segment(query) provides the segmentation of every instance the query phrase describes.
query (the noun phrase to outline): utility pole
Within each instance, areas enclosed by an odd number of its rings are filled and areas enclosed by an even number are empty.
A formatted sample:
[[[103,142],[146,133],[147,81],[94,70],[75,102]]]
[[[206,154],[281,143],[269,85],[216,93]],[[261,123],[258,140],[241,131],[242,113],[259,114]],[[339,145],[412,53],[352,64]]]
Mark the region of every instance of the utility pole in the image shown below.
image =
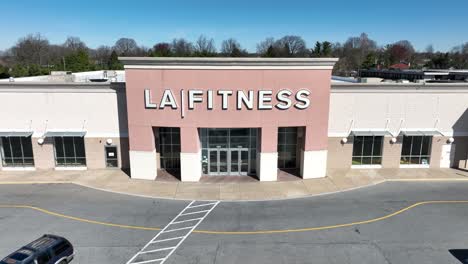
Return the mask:
[[[64,56],[62,56],[63,63],[64,71],[66,71],[66,61]]]

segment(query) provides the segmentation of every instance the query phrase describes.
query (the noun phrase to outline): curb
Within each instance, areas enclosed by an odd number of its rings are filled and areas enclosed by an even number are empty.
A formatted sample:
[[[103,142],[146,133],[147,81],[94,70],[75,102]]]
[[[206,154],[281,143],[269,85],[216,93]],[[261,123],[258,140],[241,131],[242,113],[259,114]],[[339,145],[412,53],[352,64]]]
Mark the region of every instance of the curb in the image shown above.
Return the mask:
[[[345,192],[352,191],[364,188],[371,187],[387,182],[464,182],[468,182],[468,178],[452,178],[454,179],[441,178],[421,179],[416,178],[412,179],[387,179],[382,181],[376,182],[366,185],[358,186],[351,188],[336,191],[305,195],[288,197],[283,197],[267,199],[258,199],[236,200],[217,200],[224,202],[251,202],[274,201],[278,201],[287,200],[308,198],[340,193]],[[96,190],[105,192],[131,196],[152,199],[157,199],[177,201],[189,201],[193,200],[202,201],[215,201],[212,199],[187,199],[171,197],[167,197],[155,196],[140,194],[118,191],[110,189],[101,188],[73,181],[9,181],[1,182],[0,180],[0,185],[23,185],[46,184],[72,184],[83,187]]]

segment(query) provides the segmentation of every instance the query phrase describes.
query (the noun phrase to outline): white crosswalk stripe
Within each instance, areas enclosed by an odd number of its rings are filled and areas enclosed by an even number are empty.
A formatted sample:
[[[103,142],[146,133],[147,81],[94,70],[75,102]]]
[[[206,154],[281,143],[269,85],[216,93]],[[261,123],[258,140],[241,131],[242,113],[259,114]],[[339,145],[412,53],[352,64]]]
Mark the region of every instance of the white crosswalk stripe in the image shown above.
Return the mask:
[[[183,242],[219,203],[219,201],[206,203],[200,203],[196,201],[191,201],[181,212],[152,239],[137,253],[125,264],[145,264],[156,263],[161,264],[165,262]],[[192,209],[196,208],[201,211],[190,212],[184,213],[188,210]],[[179,224],[188,224],[190,225],[179,227],[174,227]],[[193,218],[187,219],[184,217],[188,215],[194,215]],[[174,245],[169,246],[164,243],[177,243]]]

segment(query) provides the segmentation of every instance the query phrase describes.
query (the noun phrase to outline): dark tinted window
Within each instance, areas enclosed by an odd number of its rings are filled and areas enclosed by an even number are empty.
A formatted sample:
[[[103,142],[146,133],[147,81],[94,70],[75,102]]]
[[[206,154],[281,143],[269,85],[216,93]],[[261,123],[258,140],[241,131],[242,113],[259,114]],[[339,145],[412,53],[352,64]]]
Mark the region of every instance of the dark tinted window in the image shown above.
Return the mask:
[[[3,152],[2,158],[4,166],[30,166],[34,165],[32,149],[31,137],[1,137],[2,145],[1,143]]]
[[[54,255],[59,255],[66,251],[69,247],[69,244],[65,242],[62,242],[60,243],[52,248],[52,249],[54,253]]]
[[[66,166],[85,166],[86,164],[85,148],[84,143],[84,137],[55,137],[55,145],[56,161],[57,165]]]
[[[45,252],[43,253],[37,257],[37,260],[38,264],[48,264],[48,262],[50,259],[49,253]]]
[[[22,253],[14,253],[13,255],[8,258],[16,260],[19,261],[21,261],[27,258],[28,257],[30,256]]]

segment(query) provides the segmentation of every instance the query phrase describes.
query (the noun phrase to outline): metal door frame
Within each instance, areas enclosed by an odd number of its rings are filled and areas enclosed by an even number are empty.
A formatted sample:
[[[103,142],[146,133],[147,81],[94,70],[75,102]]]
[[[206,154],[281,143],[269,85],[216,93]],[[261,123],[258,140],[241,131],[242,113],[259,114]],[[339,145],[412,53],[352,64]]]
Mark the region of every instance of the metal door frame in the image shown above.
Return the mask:
[[[232,148],[230,149],[229,150],[229,174],[231,175],[241,175],[243,176],[248,175],[248,174],[250,170],[250,152],[248,148]],[[232,162],[231,153],[235,151],[238,152],[237,161],[237,166],[238,170],[235,173],[235,174],[231,171]],[[242,171],[242,152],[247,152],[247,171]]]
[[[208,165],[207,163],[208,170],[208,175],[224,176],[225,175],[247,175],[250,171],[250,152],[249,148],[217,148],[208,148]],[[226,159],[227,172],[220,172],[220,152],[225,150],[226,154]],[[231,154],[234,150],[238,152],[237,165],[238,171],[235,172],[235,174],[231,171],[232,161]],[[216,159],[217,163],[216,167],[216,171],[211,171],[211,162],[212,164],[211,156],[211,152],[216,152]],[[247,152],[247,171],[242,171],[242,152]]]
[[[119,168],[120,163],[119,165],[118,147],[115,145],[108,145],[104,146],[105,150],[104,152],[106,167],[108,169]],[[116,158],[115,158],[117,162],[117,166],[115,167],[109,167],[108,165],[108,161],[107,150],[111,148],[115,148],[116,151],[115,152]]]
[[[225,175],[229,175],[230,171],[229,165],[230,163],[230,153],[228,148],[223,148],[217,147],[219,148],[209,148],[208,151],[208,175],[216,175],[220,176]],[[220,165],[219,160],[220,162],[220,153],[221,151],[225,151],[226,153],[226,164],[227,168],[226,172],[220,172]],[[215,171],[211,171],[211,152],[215,152],[217,153],[216,156],[217,165],[216,166],[217,170]]]

